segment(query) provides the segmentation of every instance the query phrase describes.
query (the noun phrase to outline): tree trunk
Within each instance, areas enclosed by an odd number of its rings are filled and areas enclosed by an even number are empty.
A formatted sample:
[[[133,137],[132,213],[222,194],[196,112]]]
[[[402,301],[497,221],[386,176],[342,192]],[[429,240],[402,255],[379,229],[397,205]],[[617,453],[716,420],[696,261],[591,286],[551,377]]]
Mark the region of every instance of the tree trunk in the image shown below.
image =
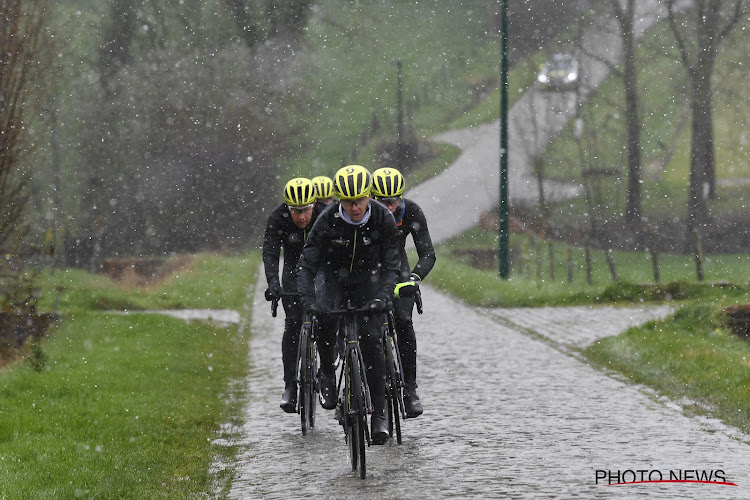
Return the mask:
[[[713,135],[711,105],[710,80],[696,73],[691,77],[693,89],[691,98],[692,114],[692,131],[690,169],[690,184],[688,204],[688,237],[692,233],[693,229],[707,222],[708,216],[706,197],[710,192],[709,178],[712,176],[714,156],[713,149]]]
[[[641,127],[637,88],[637,75],[633,23],[635,7],[634,0],[629,0],[626,10],[619,16],[623,41],[624,61],[624,83],[627,131],[627,150],[629,174],[627,196],[626,219],[629,223],[640,225],[641,217],[642,192],[641,185]]]

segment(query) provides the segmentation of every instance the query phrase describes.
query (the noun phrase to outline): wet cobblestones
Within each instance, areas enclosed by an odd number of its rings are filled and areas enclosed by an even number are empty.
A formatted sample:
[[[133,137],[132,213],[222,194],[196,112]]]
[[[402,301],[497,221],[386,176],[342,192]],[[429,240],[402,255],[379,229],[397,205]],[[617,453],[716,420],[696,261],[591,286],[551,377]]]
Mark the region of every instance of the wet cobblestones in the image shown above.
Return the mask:
[[[657,400],[642,388],[619,381],[592,368],[558,347],[579,347],[601,335],[614,335],[630,326],[670,313],[668,308],[624,308],[592,307],[491,310],[471,308],[424,286],[425,315],[414,317],[419,345],[419,392],[426,412],[419,418],[404,421],[404,443],[368,448],[368,478],[363,481],[350,471],[343,433],[330,412],[319,407],[315,432],[301,437],[298,415],[283,414],[278,405],[282,390],[280,344],[284,318],[271,318],[268,305],[257,292],[253,320],[247,419],[236,441],[240,448],[231,498],[353,498],[750,498],[750,447],[737,438],[750,439],[714,421],[686,416],[676,404]],[[725,479],[738,485],[655,483],[611,487],[596,481],[596,471],[642,470],[663,472],[687,470],[724,471]]]

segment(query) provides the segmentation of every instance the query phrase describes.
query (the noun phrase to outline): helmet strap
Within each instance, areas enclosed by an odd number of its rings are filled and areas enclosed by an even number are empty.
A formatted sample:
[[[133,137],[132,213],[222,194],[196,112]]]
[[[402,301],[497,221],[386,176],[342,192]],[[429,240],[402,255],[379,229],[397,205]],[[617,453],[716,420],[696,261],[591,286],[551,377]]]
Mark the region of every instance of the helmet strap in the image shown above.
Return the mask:
[[[397,226],[401,226],[405,212],[405,203],[403,199],[403,197],[399,206],[394,215],[397,225]]]

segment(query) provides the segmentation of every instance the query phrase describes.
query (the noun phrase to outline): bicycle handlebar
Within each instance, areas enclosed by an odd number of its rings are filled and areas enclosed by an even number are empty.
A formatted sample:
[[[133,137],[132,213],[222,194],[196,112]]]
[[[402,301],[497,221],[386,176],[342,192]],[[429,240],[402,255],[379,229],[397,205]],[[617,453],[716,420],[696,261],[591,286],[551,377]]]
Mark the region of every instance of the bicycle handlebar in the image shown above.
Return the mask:
[[[326,314],[331,315],[336,315],[357,314],[371,314],[373,313],[372,309],[366,307],[356,308],[351,306],[344,309],[342,309],[327,311]],[[383,311],[384,314],[387,311]]]
[[[279,298],[274,297],[271,301],[271,307],[272,317],[276,317],[277,315],[277,310],[278,306]],[[299,297],[299,293],[293,292],[283,292],[281,297]]]

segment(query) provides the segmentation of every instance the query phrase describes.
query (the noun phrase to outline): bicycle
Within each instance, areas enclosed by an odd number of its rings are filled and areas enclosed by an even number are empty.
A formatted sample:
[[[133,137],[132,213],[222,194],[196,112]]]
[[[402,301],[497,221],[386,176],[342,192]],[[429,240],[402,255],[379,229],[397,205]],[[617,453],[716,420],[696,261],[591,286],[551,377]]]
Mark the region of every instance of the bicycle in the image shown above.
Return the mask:
[[[386,404],[386,416],[389,435],[393,438],[395,429],[397,443],[402,444],[401,420],[406,418],[403,396],[404,380],[396,330],[392,304],[389,303],[388,311],[383,325],[381,339],[383,346],[386,368],[385,394]]]
[[[358,315],[365,313],[371,313],[370,309],[353,307],[348,299],[345,308],[338,310],[333,310],[329,314],[339,317],[339,335],[343,335],[346,342],[343,355],[342,367],[337,385],[337,391],[339,398],[336,413],[340,423],[344,426],[345,438],[349,446],[349,454],[351,462],[352,471],[359,471],[360,478],[364,479],[366,475],[366,446],[371,446],[371,440],[368,424],[368,416],[372,413],[373,409],[365,371],[365,366],[359,344],[357,320]]]
[[[306,435],[308,430],[314,428],[316,408],[316,399],[315,394],[318,390],[317,373],[318,369],[317,348],[314,332],[315,319],[314,315],[306,314],[303,319],[298,345],[296,365],[296,381],[298,388],[297,411],[300,415],[302,436]],[[272,316],[276,318],[278,303],[278,298],[273,298],[272,303]],[[296,293],[284,293],[283,296],[292,296],[299,297]]]
[[[298,411],[300,415],[302,435],[306,435],[307,430],[314,427],[316,408],[317,376],[317,346],[314,334],[314,316],[305,315],[298,343],[297,368],[298,375],[297,380],[299,392],[298,403]]]
[[[395,430],[397,444],[402,444],[401,421],[406,419],[403,391],[405,384],[404,375],[398,343],[398,336],[396,331],[393,304],[389,303],[387,317],[383,325],[382,340],[386,366],[386,380],[385,389],[387,420],[389,435],[393,438]],[[414,298],[418,313],[423,314],[421,294],[418,284],[415,284]]]

